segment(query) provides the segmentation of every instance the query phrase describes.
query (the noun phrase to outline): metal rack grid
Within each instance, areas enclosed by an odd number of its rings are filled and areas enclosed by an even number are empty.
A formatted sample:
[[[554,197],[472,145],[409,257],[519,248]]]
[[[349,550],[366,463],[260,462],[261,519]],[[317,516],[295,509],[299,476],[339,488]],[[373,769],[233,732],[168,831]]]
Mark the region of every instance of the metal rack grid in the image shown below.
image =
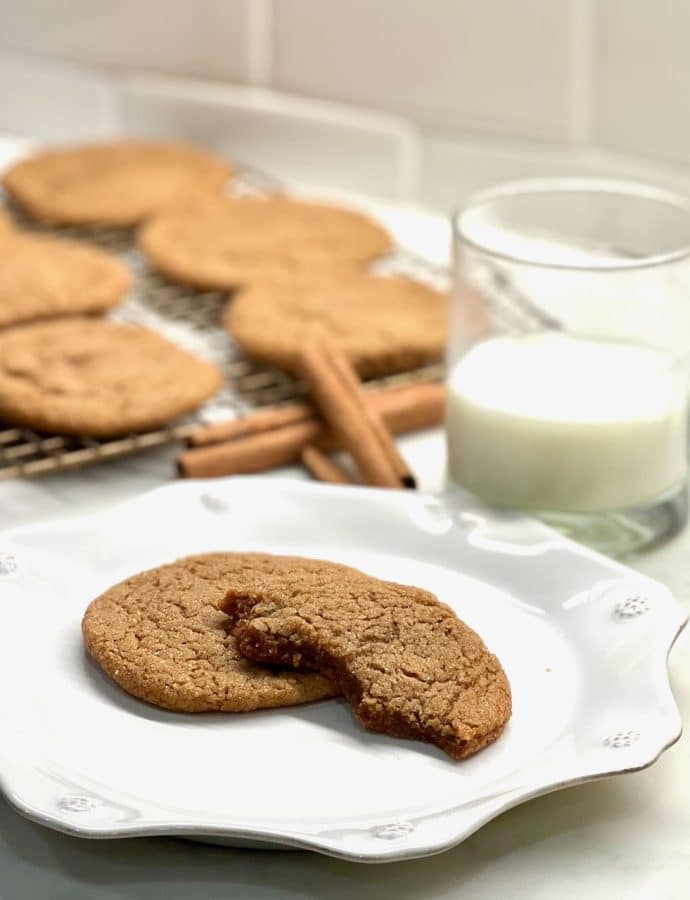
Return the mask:
[[[193,414],[160,429],[109,440],[40,434],[29,429],[0,426],[0,480],[16,477],[26,477],[73,468],[128,455],[144,449],[184,440],[201,424],[233,418],[255,408],[281,405],[305,394],[305,386],[281,371],[256,364],[245,356],[221,325],[221,313],[227,301],[227,293],[217,291],[200,291],[169,282],[151,270],[136,249],[133,231],[48,226],[31,221],[13,208],[14,218],[24,227],[45,233],[88,240],[119,256],[134,273],[135,285],[130,297],[110,315],[114,318],[155,328],[169,339],[197,355],[214,361],[224,373],[225,382],[220,392]],[[406,252],[399,251],[376,267],[383,271],[407,275],[441,286],[447,285],[448,272]],[[442,378],[443,368],[440,364],[368,382],[373,386],[435,381]],[[276,191],[277,182],[250,169],[243,169],[241,177],[233,184],[233,189],[243,193]]]

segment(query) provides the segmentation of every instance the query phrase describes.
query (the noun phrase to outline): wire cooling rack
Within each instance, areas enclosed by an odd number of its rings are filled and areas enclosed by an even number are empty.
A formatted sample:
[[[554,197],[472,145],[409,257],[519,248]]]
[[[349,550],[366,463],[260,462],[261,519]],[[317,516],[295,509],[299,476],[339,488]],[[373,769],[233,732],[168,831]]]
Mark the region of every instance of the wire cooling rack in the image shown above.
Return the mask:
[[[35,231],[90,241],[119,256],[134,274],[134,288],[127,300],[111,314],[113,318],[150,327],[189,351],[218,364],[225,377],[222,389],[194,413],[164,428],[105,441],[50,434],[40,434],[28,429],[0,426],[0,480],[15,477],[27,477],[82,466],[183,440],[200,425],[234,418],[256,408],[281,405],[304,395],[306,386],[284,373],[252,362],[221,326],[221,313],[227,301],[227,292],[196,290],[169,282],[151,270],[136,249],[133,231],[48,226],[28,219],[12,206],[13,215],[20,225]],[[385,272],[407,275],[443,288],[448,286],[448,271],[401,249],[375,267]],[[240,193],[273,193],[281,188],[276,179],[244,166],[233,184],[233,191]],[[443,365],[435,365],[369,382],[373,386],[439,381],[443,374]]]

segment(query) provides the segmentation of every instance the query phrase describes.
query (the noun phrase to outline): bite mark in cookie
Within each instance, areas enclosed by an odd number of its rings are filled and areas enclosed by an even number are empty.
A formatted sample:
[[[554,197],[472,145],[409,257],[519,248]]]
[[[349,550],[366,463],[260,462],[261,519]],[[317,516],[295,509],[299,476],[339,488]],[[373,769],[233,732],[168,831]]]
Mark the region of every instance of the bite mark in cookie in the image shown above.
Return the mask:
[[[249,590],[231,586],[222,606],[233,622],[232,632],[241,653],[254,661],[316,670],[333,682],[350,702],[358,719],[368,730],[434,743],[457,760],[473,754],[498,738],[511,714],[511,689],[498,659],[487,649],[480,637],[434,596],[424,590],[375,579],[353,569],[322,563],[321,568],[297,579],[268,576]]]

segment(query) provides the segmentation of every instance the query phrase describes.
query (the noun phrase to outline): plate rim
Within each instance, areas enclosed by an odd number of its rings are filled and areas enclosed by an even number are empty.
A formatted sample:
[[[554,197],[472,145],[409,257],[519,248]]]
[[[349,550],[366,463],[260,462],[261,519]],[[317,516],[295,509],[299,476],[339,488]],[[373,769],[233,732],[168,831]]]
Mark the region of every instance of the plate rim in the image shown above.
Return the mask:
[[[663,675],[662,689],[669,700],[669,708],[660,719],[664,722],[663,738],[646,757],[631,765],[614,765],[527,784],[483,801],[459,829],[439,827],[437,835],[430,837],[427,843],[407,846],[394,840],[379,842],[364,851],[350,849],[344,841],[287,827],[274,830],[264,827],[212,824],[204,825],[187,817],[169,813],[165,818],[142,811],[137,822],[117,822],[101,827],[75,821],[68,813],[38,807],[21,791],[21,768],[0,751],[0,791],[15,810],[41,825],[72,836],[93,839],[171,836],[269,844],[274,848],[310,850],[348,861],[375,863],[398,861],[437,854],[456,846],[489,821],[523,802],[565,788],[617,775],[640,771],[654,764],[682,735],[683,727],[679,709],[672,690],[668,673],[668,657],[675,642],[688,621],[688,612],[671,592],[658,582],[564,537],[538,522],[539,533],[569,554],[600,561],[611,574],[629,575],[646,583],[659,585],[672,603],[673,616],[667,616],[655,634],[662,642],[663,659],[645,653],[645,662],[651,676]],[[393,513],[410,502],[452,503],[457,509],[458,495],[398,492],[354,486],[338,487],[286,478],[247,476],[235,476],[230,478],[172,482],[98,510],[45,522],[24,525],[0,532],[0,546],[38,532],[85,528],[91,522],[152,499],[157,495],[175,492],[214,496],[242,489],[288,490],[301,494],[323,494],[342,497],[344,493],[362,500],[374,496]],[[502,513],[475,506],[489,519],[501,519]],[[513,521],[533,525],[533,520],[520,515]],[[440,821],[465,805],[441,812]],[[79,787],[88,796],[91,789]]]

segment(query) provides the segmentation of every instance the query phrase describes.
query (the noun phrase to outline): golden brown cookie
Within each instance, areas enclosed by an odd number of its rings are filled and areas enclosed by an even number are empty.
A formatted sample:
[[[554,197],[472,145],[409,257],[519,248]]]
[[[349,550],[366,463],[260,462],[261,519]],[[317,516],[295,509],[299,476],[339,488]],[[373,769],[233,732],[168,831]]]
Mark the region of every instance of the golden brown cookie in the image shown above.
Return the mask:
[[[0,420],[41,431],[105,438],[158,427],[198,406],[218,389],[221,383],[221,374],[213,364],[194,357],[149,329],[98,319],[64,318],[48,322],[19,326],[0,332]]]
[[[33,217],[62,224],[128,226],[137,224],[156,211],[189,195],[199,192],[219,193],[232,173],[232,167],[225,161],[204,150],[180,144],[145,141],[114,141],[108,143],[87,145],[45,151],[14,164],[5,174],[3,184],[12,199]]]
[[[263,576],[251,585],[232,583],[220,608],[229,614],[238,650],[249,659],[267,664],[287,665],[320,672],[342,691],[360,722],[369,730],[436,744],[457,760],[470,755],[497,740],[510,716],[512,703],[509,683],[498,659],[488,651],[481,638],[430,592],[370,577],[354,569],[306,560],[292,560],[287,567]]]
[[[227,629],[227,617],[217,609],[230,584],[247,585],[281,566],[281,560],[261,554],[215,553],[188,557],[167,565],[138,574],[111,588],[91,603],[83,617],[82,630],[87,649],[106,674],[128,693],[165,709],[187,712],[220,711],[236,712],[298,704],[331,696],[335,693],[332,685],[319,675],[257,666],[241,657]]]
[[[289,198],[230,197],[214,198],[209,197],[171,208],[152,218],[140,231],[139,245],[151,264],[169,278],[203,288],[231,290],[269,276],[295,276],[304,272],[357,269],[391,250],[391,238],[384,229],[360,213],[332,206],[319,205]]]
[[[0,328],[35,319],[82,313],[86,314],[103,312],[119,303],[131,287],[132,279],[128,269],[114,257],[105,252],[78,242],[16,232],[3,237],[0,231]]]
[[[225,327],[251,357],[299,375],[299,355],[304,339],[316,324],[344,349],[361,375],[366,377],[410,370],[442,358],[445,346],[447,301],[445,296],[422,284],[405,278],[391,278],[357,273],[319,278],[306,278],[269,282],[247,288],[230,301],[224,316]]]
[[[4,210],[0,208],[0,239],[4,240],[13,234],[15,229],[12,221],[8,213]]]

